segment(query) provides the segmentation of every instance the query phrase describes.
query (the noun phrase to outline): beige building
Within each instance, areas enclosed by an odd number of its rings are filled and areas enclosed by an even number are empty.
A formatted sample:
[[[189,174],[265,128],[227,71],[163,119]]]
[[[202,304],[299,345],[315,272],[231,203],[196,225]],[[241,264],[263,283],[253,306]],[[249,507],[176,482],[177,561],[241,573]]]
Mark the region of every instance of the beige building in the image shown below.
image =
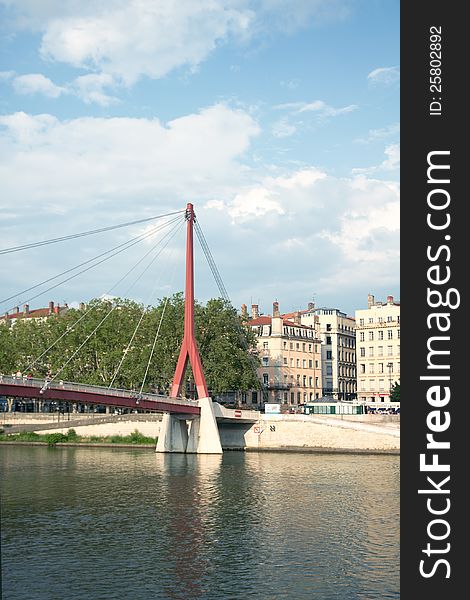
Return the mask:
[[[389,402],[391,386],[400,381],[400,303],[395,301],[393,296],[388,296],[386,302],[377,302],[372,294],[368,294],[368,309],[355,310],[356,322],[357,374],[357,392],[358,400],[364,402]]]
[[[280,314],[278,302],[273,302],[273,315],[260,316],[257,304],[252,306],[252,313],[246,324],[256,332],[258,343],[258,349],[262,365],[258,370],[258,374],[263,387],[263,395],[260,404],[269,403],[278,403],[295,407],[318,398],[322,397],[321,341],[314,326],[302,324],[300,312],[296,313],[292,319]],[[246,305],[242,305],[242,312],[246,314]]]
[[[321,348],[322,358],[322,381],[323,395],[339,401],[350,401],[356,399],[356,348],[355,319],[340,310],[332,308],[315,308],[314,303],[309,303],[307,310],[301,311],[301,323],[308,325],[313,325],[318,322],[320,335],[322,342]]]
[[[5,324],[8,326],[12,326],[20,321],[33,319],[44,320],[53,315],[64,314],[69,308],[67,304],[64,304],[64,306],[56,305],[51,300],[47,308],[31,309],[28,304],[23,304],[23,309],[21,312],[18,305],[10,314],[9,311],[0,317],[0,324]]]

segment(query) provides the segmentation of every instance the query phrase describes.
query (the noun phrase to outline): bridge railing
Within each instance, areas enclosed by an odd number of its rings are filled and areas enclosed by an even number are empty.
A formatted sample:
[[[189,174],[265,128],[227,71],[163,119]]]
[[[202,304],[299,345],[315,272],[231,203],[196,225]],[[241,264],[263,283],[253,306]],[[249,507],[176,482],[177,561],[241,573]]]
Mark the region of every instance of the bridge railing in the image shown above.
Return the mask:
[[[25,376],[8,376],[0,374],[0,383],[12,385],[18,385],[39,388],[47,388],[59,390],[66,390],[112,396],[124,397],[172,403],[182,405],[197,406],[198,402],[194,400],[179,398],[169,398],[168,396],[149,393],[140,393],[134,390],[129,390],[86,384],[63,381],[51,381],[46,378],[42,379]]]

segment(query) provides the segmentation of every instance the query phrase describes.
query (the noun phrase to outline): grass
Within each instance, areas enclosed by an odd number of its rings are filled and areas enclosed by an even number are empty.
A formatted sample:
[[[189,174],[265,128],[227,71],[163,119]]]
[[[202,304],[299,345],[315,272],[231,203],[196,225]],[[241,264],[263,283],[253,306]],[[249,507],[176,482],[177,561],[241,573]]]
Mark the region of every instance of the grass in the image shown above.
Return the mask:
[[[126,436],[115,435],[111,436],[91,436],[89,437],[79,436],[74,429],[69,429],[66,434],[61,433],[39,434],[32,432],[26,432],[11,434],[0,433],[0,441],[37,442],[41,442],[53,447],[58,443],[70,442],[80,444],[106,443],[109,444],[130,444],[141,445],[156,444],[156,438],[145,436],[136,429],[130,434]]]

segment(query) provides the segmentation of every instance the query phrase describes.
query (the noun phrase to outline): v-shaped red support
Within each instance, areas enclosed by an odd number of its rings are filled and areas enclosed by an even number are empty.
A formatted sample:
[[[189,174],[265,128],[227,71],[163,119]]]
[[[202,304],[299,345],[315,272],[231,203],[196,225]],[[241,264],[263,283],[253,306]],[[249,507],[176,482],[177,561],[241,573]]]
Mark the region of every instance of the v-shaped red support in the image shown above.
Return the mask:
[[[181,394],[181,388],[183,384],[183,379],[188,360],[190,361],[199,399],[208,397],[207,387],[200,357],[194,333],[194,275],[193,252],[193,234],[194,212],[193,205],[188,202],[186,211],[187,229],[186,258],[185,310],[184,323],[184,335],[174,376],[171,393],[171,397],[179,397]]]

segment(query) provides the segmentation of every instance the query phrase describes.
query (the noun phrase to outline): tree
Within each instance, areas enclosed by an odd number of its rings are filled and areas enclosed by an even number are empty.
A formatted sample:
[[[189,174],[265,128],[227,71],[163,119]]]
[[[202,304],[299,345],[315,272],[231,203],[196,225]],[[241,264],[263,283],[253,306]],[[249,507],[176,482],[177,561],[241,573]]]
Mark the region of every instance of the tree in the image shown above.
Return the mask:
[[[392,387],[391,389],[391,393],[390,398],[391,402],[400,402],[400,384],[399,382],[395,382]]]
[[[61,315],[54,315],[43,321],[33,319],[20,321],[11,327],[0,327],[0,372],[12,373],[18,370],[29,373],[34,377],[44,378],[49,374],[56,380],[72,381],[118,388],[169,393],[184,331],[184,298],[182,293],[177,293],[159,300],[156,306],[144,306],[131,300],[118,298],[91,300],[86,308],[72,309]],[[195,302],[195,333],[209,390],[213,394],[231,390],[245,391],[257,386],[256,367],[259,363],[256,351],[256,340],[250,328],[242,327],[239,316],[231,305],[222,299],[212,299],[204,305]],[[188,366],[187,379],[191,377]]]

